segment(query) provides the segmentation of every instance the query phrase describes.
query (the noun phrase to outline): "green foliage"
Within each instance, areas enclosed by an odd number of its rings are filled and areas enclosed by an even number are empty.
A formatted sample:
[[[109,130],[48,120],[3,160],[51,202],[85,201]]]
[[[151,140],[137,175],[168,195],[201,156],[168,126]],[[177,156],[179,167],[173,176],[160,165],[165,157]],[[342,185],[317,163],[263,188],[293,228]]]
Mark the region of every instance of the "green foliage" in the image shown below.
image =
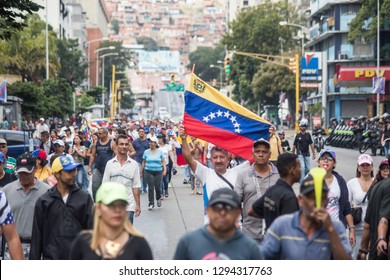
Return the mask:
[[[133,99],[131,94],[122,94],[121,103],[121,109],[130,109],[134,107],[134,99]]]
[[[323,108],[321,103],[316,103],[308,107],[308,113],[313,116],[320,115],[321,117],[322,110]]]
[[[22,110],[22,115],[27,117],[36,118],[40,116],[44,116],[45,110],[46,110],[44,101],[43,103],[44,97],[41,87],[38,86],[32,82],[17,82],[8,86],[8,95],[16,96],[23,99]]]
[[[368,41],[377,37],[377,0],[363,0],[362,5],[359,11],[354,19],[350,22],[349,40],[353,43],[357,39],[363,37],[367,41]],[[390,19],[390,0],[379,0],[380,4],[380,25],[382,29],[384,20],[385,19]]]
[[[188,68],[192,69],[192,65],[195,65],[195,71],[194,69],[195,74],[201,78],[206,81],[210,81],[214,79],[218,81],[220,80],[220,71],[222,70],[217,67],[224,67],[223,64],[217,63],[217,61],[223,61],[225,56],[224,45],[220,44],[216,48],[204,47],[200,47],[195,51],[191,53],[189,57],[190,63],[188,66]],[[209,66],[211,65],[219,66],[212,68]],[[225,71],[222,69],[223,73]]]
[[[52,116],[56,115],[60,117],[65,117],[73,112],[73,97],[74,91],[70,85],[65,79],[61,78],[55,78],[49,79],[44,81],[42,85],[42,91],[44,96],[44,100],[39,100],[44,102],[46,109],[45,116]]]
[[[78,39],[73,39],[67,40],[63,39],[57,41],[59,60],[61,66],[60,68],[59,77],[66,79],[70,85],[74,88],[78,86],[85,80],[86,76],[86,71],[87,63],[82,60],[82,52],[78,48]]]
[[[300,52],[300,42],[293,39],[299,28],[279,25],[280,20],[302,25],[304,22],[298,15],[294,7],[288,4],[279,2],[274,4],[267,2],[243,11],[238,16],[236,20],[231,23],[230,27],[232,31],[223,38],[222,43],[226,45],[228,50],[250,53],[270,55],[280,55],[280,39],[284,41],[283,48],[291,51],[281,55],[285,56],[294,56],[294,50]],[[262,105],[271,104],[275,104],[278,100],[278,93],[281,91],[286,91],[290,100],[295,94],[295,84],[292,73],[282,66],[276,66],[266,62],[249,57],[240,55],[234,55],[231,64],[231,70],[230,77],[233,81],[234,86],[233,91],[234,99],[245,104],[250,109],[255,110],[259,101]]]
[[[101,57],[105,54],[112,53],[118,53],[118,56],[106,56],[104,59],[104,78],[105,76],[104,86],[106,90],[110,88],[110,83],[112,79],[112,65],[115,65],[115,73],[116,71],[115,80],[121,80],[122,86],[126,86],[127,82],[124,80],[127,76],[125,72],[129,66],[131,57],[131,52],[122,47],[122,42],[112,42],[108,41],[102,43],[99,48],[114,46],[114,49],[109,49],[99,52],[99,56]]]
[[[253,102],[251,102],[253,111],[256,108],[257,104],[256,100],[261,100],[263,104],[272,105],[279,105],[279,92],[286,92],[288,100],[295,100],[295,75],[287,68],[276,65],[272,63],[268,62],[261,65],[259,70],[254,76],[252,82],[252,86],[254,95]]]
[[[158,49],[158,45],[156,41],[149,37],[141,36],[137,38],[137,43],[140,44],[144,45],[144,50],[147,51],[157,51]]]
[[[27,20],[25,29],[16,32],[6,41],[0,41],[0,72],[5,73],[18,75],[22,76],[24,80],[31,81],[38,84],[44,80],[46,76],[46,54],[45,23],[39,19],[38,15],[33,15]],[[49,59],[50,63],[49,65],[51,76],[59,70],[59,63],[57,55],[56,36],[54,32],[49,32]]]
[[[84,92],[82,95],[76,98],[76,111],[79,112],[84,112],[88,110],[86,108],[93,105],[97,103],[94,97],[90,96],[88,93]]]
[[[17,31],[22,29],[26,26],[24,21],[28,16],[37,11],[43,7],[39,5],[33,1],[29,0],[13,0],[11,1],[7,0],[3,0],[0,6],[0,39],[9,40],[16,30]]]
[[[120,26],[119,27],[120,22],[116,19],[112,19],[111,22],[112,29],[114,30],[114,34],[117,35],[119,34],[119,30]]]

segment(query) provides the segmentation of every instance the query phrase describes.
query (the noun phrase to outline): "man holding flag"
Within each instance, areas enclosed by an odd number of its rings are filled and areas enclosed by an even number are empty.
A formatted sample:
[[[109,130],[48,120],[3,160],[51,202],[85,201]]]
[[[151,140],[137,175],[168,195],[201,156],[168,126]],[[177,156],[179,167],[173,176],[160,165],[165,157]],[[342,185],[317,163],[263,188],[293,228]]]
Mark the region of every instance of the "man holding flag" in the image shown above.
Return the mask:
[[[224,188],[228,188],[233,190],[238,174],[250,166],[249,160],[242,164],[230,169],[226,169],[229,163],[228,151],[216,146],[211,149],[211,162],[214,168],[214,169],[205,166],[193,158],[187,140],[186,142],[187,135],[184,126],[180,126],[179,134],[182,140],[182,152],[184,157],[190,168],[198,179],[202,182],[203,189],[204,204],[206,209],[210,197],[214,190]],[[205,223],[209,222],[208,221],[205,215]]]
[[[214,170],[203,165],[192,158],[187,142],[183,140],[182,147],[182,153],[189,166],[204,186],[204,201],[206,207],[209,198],[214,190],[222,188],[229,188],[233,189],[236,182],[237,175],[242,171],[250,167],[249,161],[230,169],[226,169],[229,163],[228,151],[247,160],[253,160],[252,155],[252,148],[254,141],[263,138],[268,139],[270,123],[235,102],[222,94],[201,80],[193,73],[185,93],[185,100],[184,119],[183,124],[180,128],[179,134],[182,139],[186,139],[187,133],[202,140],[210,142],[216,145],[211,151],[211,163],[214,167]]]

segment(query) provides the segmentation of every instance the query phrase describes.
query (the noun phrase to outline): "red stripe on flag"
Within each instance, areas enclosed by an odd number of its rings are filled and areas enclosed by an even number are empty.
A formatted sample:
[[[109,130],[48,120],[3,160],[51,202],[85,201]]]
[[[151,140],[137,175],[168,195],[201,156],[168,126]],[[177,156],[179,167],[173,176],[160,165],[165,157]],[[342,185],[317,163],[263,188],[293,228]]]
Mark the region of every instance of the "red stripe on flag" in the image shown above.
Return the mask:
[[[252,152],[252,148],[254,141],[244,136],[239,135],[231,132],[208,125],[203,122],[193,118],[189,115],[185,113],[184,118],[183,124],[185,127],[188,134],[190,135],[215,144],[217,146],[227,150],[235,155],[239,156],[251,161],[253,160]]]

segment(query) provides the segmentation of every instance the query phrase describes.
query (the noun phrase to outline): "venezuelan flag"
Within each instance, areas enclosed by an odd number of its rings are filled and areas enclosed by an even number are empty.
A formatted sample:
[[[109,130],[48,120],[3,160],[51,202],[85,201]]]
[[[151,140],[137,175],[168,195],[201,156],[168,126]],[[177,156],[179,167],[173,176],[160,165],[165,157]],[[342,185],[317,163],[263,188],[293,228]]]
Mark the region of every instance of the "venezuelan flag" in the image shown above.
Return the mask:
[[[259,116],[238,104],[201,80],[193,73],[185,93],[185,103],[183,124],[188,134],[212,143],[231,152],[248,160],[252,160],[252,150],[253,142],[261,138],[269,139],[269,128],[271,124]]]
[[[5,81],[4,80],[0,86],[0,101],[3,102],[7,102],[7,82]]]

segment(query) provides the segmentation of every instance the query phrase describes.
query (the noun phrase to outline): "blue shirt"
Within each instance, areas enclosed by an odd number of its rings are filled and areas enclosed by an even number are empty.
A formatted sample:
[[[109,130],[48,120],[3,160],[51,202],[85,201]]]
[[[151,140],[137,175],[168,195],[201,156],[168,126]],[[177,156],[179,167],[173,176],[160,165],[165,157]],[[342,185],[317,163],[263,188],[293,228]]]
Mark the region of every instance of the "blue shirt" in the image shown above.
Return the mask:
[[[311,238],[308,238],[301,226],[299,220],[299,215],[301,211],[294,212],[296,213],[281,216],[276,219],[268,230],[261,247],[265,259],[301,260],[330,260],[332,256],[331,246],[327,232],[322,226]],[[345,228],[340,221],[332,221],[339,238],[347,253],[351,255],[352,251],[345,232]]]
[[[142,157],[144,161],[145,159],[145,170],[152,171],[161,171],[163,170],[162,163],[162,159],[164,158],[163,153],[162,151],[157,149],[155,153],[152,153],[150,149],[146,149]]]
[[[149,147],[149,140],[147,139],[143,140],[138,139],[134,140],[132,144],[136,152],[134,159],[139,163],[142,164],[142,162],[144,151],[148,149]]]

